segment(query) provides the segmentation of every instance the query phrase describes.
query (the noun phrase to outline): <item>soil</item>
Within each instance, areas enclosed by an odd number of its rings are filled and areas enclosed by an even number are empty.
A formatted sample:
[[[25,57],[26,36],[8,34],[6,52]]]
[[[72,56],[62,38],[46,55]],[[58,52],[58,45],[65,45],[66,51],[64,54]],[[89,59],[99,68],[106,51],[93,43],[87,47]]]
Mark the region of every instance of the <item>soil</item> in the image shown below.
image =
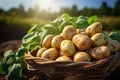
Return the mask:
[[[30,71],[26,69],[27,70],[23,71],[23,75],[21,79],[22,80],[64,80],[62,79],[51,79],[47,77],[46,76],[45,74],[41,74],[37,71]],[[21,45],[21,41],[19,40],[10,40],[12,41],[8,41],[0,44],[0,60],[2,60],[4,52],[10,50],[17,51],[20,45]],[[109,75],[109,78],[108,76],[106,80],[120,80],[120,67],[119,67]],[[1,75],[0,73],[0,80],[5,80],[4,76],[5,78],[5,75]]]

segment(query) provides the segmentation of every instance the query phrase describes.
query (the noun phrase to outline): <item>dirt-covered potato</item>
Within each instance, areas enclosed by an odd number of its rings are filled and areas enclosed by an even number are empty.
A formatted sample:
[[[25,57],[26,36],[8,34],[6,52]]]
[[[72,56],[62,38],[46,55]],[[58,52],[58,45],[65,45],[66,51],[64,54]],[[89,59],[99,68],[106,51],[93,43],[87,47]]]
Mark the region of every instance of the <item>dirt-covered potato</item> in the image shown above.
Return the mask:
[[[54,36],[49,34],[50,35],[48,35],[43,39],[42,46],[48,48],[52,47],[51,46],[51,42]]]
[[[110,56],[111,53],[109,48],[106,46],[99,46],[101,47],[96,47],[90,50],[89,54],[91,57],[92,58],[96,60],[104,59],[105,58],[109,56]]]
[[[62,51],[63,55],[70,56],[74,55],[75,51],[76,51],[75,46],[71,40],[64,40],[61,42],[60,49]]]
[[[92,40],[86,35],[78,34],[74,36],[72,40],[73,42],[79,50],[87,50],[89,47],[90,49],[90,47],[92,43]]]
[[[60,35],[56,35],[52,40],[51,45],[53,48],[60,49],[60,45],[61,43],[64,39],[64,37]]]
[[[90,56],[85,52],[77,52],[74,56],[73,58],[75,62],[90,62],[91,60]]]
[[[107,43],[107,39],[105,35],[102,33],[98,33],[94,34],[91,38],[92,42],[92,46],[96,47],[105,45]]]
[[[120,44],[117,40],[113,40],[110,38],[109,37],[107,44],[108,49],[109,48],[112,53],[113,53],[120,49]]]
[[[50,48],[46,50],[42,53],[41,57],[43,58],[52,59],[50,60],[55,60],[58,56],[59,55],[57,49],[55,48]]]
[[[62,56],[58,57],[55,61],[72,61],[72,59],[70,57],[66,56]]]
[[[41,57],[41,54],[46,50],[48,49],[44,47],[42,48],[40,48],[37,52],[36,57]]]
[[[74,26],[70,25],[67,26],[63,29],[62,34],[63,35],[65,39],[71,40],[72,38],[76,33],[76,28]]]
[[[101,22],[96,22],[88,26],[86,30],[85,31],[86,34],[91,37],[92,36],[96,33],[100,33],[102,30],[102,26]]]

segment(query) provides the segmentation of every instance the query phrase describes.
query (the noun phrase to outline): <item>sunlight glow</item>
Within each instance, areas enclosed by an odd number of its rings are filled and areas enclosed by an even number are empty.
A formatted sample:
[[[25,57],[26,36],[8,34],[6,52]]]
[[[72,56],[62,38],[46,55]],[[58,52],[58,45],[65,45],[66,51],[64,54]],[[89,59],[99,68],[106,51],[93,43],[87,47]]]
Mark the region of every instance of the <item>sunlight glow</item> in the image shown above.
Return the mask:
[[[40,4],[40,8],[43,9],[47,10],[52,9],[53,5],[54,5],[54,1],[52,0],[36,0],[38,5],[39,4]]]

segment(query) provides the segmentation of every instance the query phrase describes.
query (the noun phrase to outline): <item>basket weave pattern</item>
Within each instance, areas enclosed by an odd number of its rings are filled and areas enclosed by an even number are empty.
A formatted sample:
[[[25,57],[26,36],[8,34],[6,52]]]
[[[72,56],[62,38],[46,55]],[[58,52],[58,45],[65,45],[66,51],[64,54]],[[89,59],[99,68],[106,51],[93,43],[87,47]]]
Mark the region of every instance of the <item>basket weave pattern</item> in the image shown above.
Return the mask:
[[[89,62],[81,62],[65,61],[55,61],[43,58],[31,56],[29,55],[30,56],[25,56],[26,61],[27,61],[29,71],[30,70],[35,70],[40,71],[40,72],[45,74],[50,77],[57,77],[55,78],[70,76],[76,76],[80,78],[82,80],[102,80],[106,77],[120,65],[120,51],[117,51],[117,52],[107,58],[97,61]]]

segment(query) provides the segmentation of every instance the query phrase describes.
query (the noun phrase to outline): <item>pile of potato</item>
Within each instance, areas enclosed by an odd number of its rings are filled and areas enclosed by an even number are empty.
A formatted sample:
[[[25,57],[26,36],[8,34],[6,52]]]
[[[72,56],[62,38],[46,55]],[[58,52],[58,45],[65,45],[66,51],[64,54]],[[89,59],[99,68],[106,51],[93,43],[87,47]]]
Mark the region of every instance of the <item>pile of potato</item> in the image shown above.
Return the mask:
[[[45,37],[42,44],[42,48],[39,49],[36,55],[38,57],[46,58],[49,59],[57,61],[66,61],[83,62],[89,62],[91,61],[103,59],[109,56],[113,53],[120,49],[120,44],[117,40],[113,40],[110,38],[106,37],[106,35],[102,33],[102,24],[100,22],[96,22],[88,26],[86,30],[82,29],[76,29],[74,26],[70,25],[66,26],[63,30],[61,34],[59,35],[54,36],[50,34]]]

